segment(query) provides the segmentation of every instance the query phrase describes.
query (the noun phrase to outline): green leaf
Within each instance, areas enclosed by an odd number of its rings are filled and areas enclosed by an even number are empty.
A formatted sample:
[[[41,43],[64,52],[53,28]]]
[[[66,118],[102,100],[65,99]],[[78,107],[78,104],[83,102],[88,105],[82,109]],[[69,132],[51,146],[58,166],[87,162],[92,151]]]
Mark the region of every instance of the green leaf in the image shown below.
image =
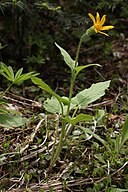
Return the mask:
[[[75,62],[66,51],[62,48],[56,43],[55,44],[60,50],[65,62],[71,69],[72,70],[73,70],[75,66]]]
[[[46,111],[47,111],[54,114],[59,113],[57,114],[62,114],[62,106],[63,108],[63,115],[66,115],[67,109],[67,105],[64,105],[62,102],[60,106],[60,103],[56,97],[53,96],[49,99],[48,97],[47,99],[44,103],[44,105],[43,105]],[[67,102],[68,98],[66,97],[61,97],[61,99],[66,99]],[[72,109],[74,105],[71,104],[71,108],[69,109]]]
[[[6,105],[8,102],[2,99],[0,99],[0,105]]]
[[[34,72],[28,72],[30,73],[23,74],[19,76],[14,79],[14,84],[17,84],[22,82],[31,78],[32,74],[34,76],[39,74],[34,74]]]
[[[11,81],[13,80],[9,77],[8,77],[7,73],[6,75],[3,71],[0,71],[0,74],[10,81]]]
[[[45,110],[51,113],[56,114],[56,113],[60,114],[61,109],[59,101],[54,97],[53,98],[53,95],[51,99],[47,98],[46,102],[45,100],[43,107],[44,105]]]
[[[15,80],[17,78],[22,74],[23,68],[22,68],[18,70],[15,75]]]
[[[6,106],[8,102],[2,99],[0,99],[0,113],[3,113],[1,114],[5,113],[9,113],[9,111],[10,110],[6,109]]]
[[[1,65],[1,70],[0,70],[1,75],[2,75],[10,81],[13,82],[13,78],[15,77],[13,76],[14,75],[10,66],[9,67],[7,66],[4,63],[1,62],[2,65]],[[12,74],[11,74],[12,73]],[[13,75],[12,74],[13,74]]]
[[[52,96],[51,99],[47,98],[46,102],[45,100],[43,107],[44,105],[45,110],[49,112],[54,114],[59,113],[57,114],[62,114],[62,110],[59,102],[56,97]],[[65,106],[62,104],[63,110]]]
[[[75,67],[76,73],[76,77],[80,71],[91,66],[101,66],[98,64],[90,64],[83,66],[79,66]]]
[[[1,69],[5,72],[7,72],[5,73],[9,75],[10,73],[7,66],[2,62],[0,62],[1,64]]]
[[[21,115],[17,115],[5,114],[0,114],[0,124],[1,126],[10,128],[17,127],[24,125],[27,121],[27,119],[22,117]]]
[[[73,125],[76,125],[78,122],[83,121],[83,122],[88,121],[92,121],[93,120],[93,116],[85,114],[82,114],[82,113],[78,115],[77,116],[72,118],[68,117],[68,116],[64,118],[67,122]]]
[[[101,97],[105,94],[105,90],[109,87],[110,81],[106,81],[104,82],[100,82],[95,84],[91,84],[93,85],[88,89],[86,89],[77,94],[76,96],[72,98],[71,102],[80,108],[81,108],[89,106],[87,105],[95,101]]]
[[[10,112],[10,111],[5,108],[1,107],[0,108],[0,113],[4,114],[2,113],[6,114]]]
[[[14,72],[11,66],[6,66],[3,62],[1,68],[0,72],[2,76],[3,74],[3,76],[14,84],[17,84],[22,82],[31,78],[32,75],[35,76],[39,74],[34,74],[34,72],[30,72],[28,73],[22,74],[23,68],[19,69],[14,76]]]
[[[124,189],[116,188],[115,189],[114,188],[112,192],[128,192],[128,189]]]
[[[11,66],[8,66],[8,67],[10,74],[11,79],[12,77],[12,83],[14,80],[14,72]]]
[[[107,144],[106,145],[106,141],[102,139],[99,135],[96,134],[88,128],[85,128],[80,126],[80,127],[84,132],[89,134],[93,136],[93,137],[99,141],[110,151],[110,150]]]
[[[49,93],[58,99],[58,101],[64,103],[65,104],[69,104],[69,100],[61,97],[57,94],[45,83],[39,78],[35,77],[32,76],[31,78],[33,83],[37,85],[42,89]]]
[[[121,147],[120,145],[121,148],[124,143],[128,138],[128,116],[127,116],[124,124],[123,125],[121,137],[121,145],[120,143]]]

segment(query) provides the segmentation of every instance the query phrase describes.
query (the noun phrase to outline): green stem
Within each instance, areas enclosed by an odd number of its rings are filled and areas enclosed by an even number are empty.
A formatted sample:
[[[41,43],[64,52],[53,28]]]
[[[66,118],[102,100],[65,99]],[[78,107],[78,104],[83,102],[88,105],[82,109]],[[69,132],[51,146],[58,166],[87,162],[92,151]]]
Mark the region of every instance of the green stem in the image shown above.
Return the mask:
[[[60,139],[59,143],[56,149],[56,152],[55,149],[55,143],[53,149],[52,157],[50,163],[49,170],[50,172],[55,163],[57,159],[57,158],[59,155],[62,148],[63,139],[65,135],[65,132],[66,122],[65,125],[63,121],[62,123],[62,127]],[[63,106],[61,102],[59,102],[61,107],[62,117],[64,116]]]
[[[60,138],[60,140],[55,152],[55,154],[53,150],[53,156],[52,156],[49,168],[49,170],[50,172],[53,167],[59,155],[63,145],[63,140],[65,136],[65,132],[66,122],[62,122],[62,128]]]
[[[64,116],[64,112],[62,103],[59,101],[59,102],[61,109],[62,116]]]
[[[69,102],[71,102],[72,97],[73,93],[73,89],[75,81],[76,76],[75,73],[75,69],[73,69],[71,73],[71,81],[69,95]],[[83,39],[86,37],[84,36],[88,36],[88,35],[86,32],[85,34],[83,34],[79,42],[76,54],[75,63],[75,68],[78,64],[78,60],[80,51],[80,49]],[[67,115],[69,115],[70,109],[70,104],[72,103],[69,103],[67,110]]]
[[[70,103],[72,98],[73,92],[73,88],[75,80],[75,70],[73,70],[71,76],[71,81],[69,93],[69,102],[67,110],[66,116],[68,116],[70,111]]]
[[[75,68],[78,64],[77,65],[78,61],[80,51],[80,48],[84,38],[86,38],[84,37],[89,35],[86,33],[84,33],[81,38],[79,42],[76,54],[75,64]]]
[[[74,127],[74,125],[69,124],[67,127],[65,138],[65,140],[66,140],[72,131]],[[78,109],[79,108],[76,108],[72,116],[72,118],[75,116]]]
[[[3,93],[1,96],[2,99],[3,97],[9,90],[13,84],[12,82],[8,87]]]

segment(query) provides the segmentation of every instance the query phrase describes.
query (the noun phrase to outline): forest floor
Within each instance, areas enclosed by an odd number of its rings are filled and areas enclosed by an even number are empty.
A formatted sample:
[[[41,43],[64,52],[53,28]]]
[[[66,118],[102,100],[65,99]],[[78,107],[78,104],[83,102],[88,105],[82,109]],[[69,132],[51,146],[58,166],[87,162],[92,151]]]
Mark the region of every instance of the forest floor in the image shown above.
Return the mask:
[[[111,86],[106,95],[96,103],[92,104],[82,111],[82,112],[95,115],[97,117],[96,122],[95,133],[106,142],[110,150],[94,136],[87,134],[76,126],[73,132],[65,142],[60,156],[55,165],[49,174],[48,169],[53,147],[56,140],[56,128],[60,133],[60,123],[57,115],[53,115],[47,114],[44,110],[42,102],[46,96],[41,96],[41,100],[34,96],[37,100],[24,97],[23,95],[16,94],[13,89],[3,97],[4,99],[9,102],[7,106],[8,109],[13,112],[15,119],[3,123],[1,115],[0,142],[0,191],[2,192],[39,191],[50,192],[54,191],[59,192],[65,191],[74,192],[103,192],[115,192],[128,191],[128,141],[126,141],[120,151],[118,152],[117,141],[122,132],[122,128],[126,118],[128,115],[128,63],[128,39],[113,42],[113,54],[111,58],[106,61],[102,59],[104,66],[101,70],[95,69],[95,72],[103,79],[112,79]],[[33,86],[26,88],[27,95],[32,94],[36,95],[37,89]],[[88,82],[90,79],[90,85],[93,81],[93,80],[90,70],[89,72]],[[61,88],[58,90],[66,94],[68,90]],[[78,88],[79,78],[76,83],[76,92]],[[87,59],[94,61],[92,57]],[[33,93],[29,91],[33,89]]]

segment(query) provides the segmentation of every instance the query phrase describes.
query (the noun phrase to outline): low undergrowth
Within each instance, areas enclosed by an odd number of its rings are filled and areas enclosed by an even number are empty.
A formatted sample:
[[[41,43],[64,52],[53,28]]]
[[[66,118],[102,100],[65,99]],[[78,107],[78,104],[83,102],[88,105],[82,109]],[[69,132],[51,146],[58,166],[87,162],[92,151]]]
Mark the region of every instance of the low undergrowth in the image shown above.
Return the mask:
[[[51,172],[48,172],[49,163],[52,156],[52,151],[54,147],[54,143],[59,141],[57,136],[61,130],[61,126],[58,130],[59,122],[59,117],[56,115],[48,115],[40,112],[40,106],[33,101],[29,100],[24,101],[22,97],[17,99],[11,95],[4,99],[13,98],[13,106],[18,107],[18,111],[22,111],[22,115],[27,118],[27,123],[18,127],[13,126],[9,127],[5,126],[0,130],[0,139],[1,143],[0,148],[1,153],[0,158],[0,180],[1,184],[0,190],[3,191],[85,191],[89,192],[94,191],[123,191],[127,191],[128,187],[128,155],[127,140],[124,144],[119,153],[117,140],[122,131],[122,127],[126,117],[125,109],[122,114],[115,113],[115,108],[117,104],[112,100],[109,102],[101,102],[98,107],[94,106],[91,106],[87,109],[88,113],[95,113],[97,116],[95,133],[107,143],[108,148],[97,138],[93,135],[87,134],[85,130],[80,128],[84,126],[81,124],[75,126],[73,132],[65,142],[62,149],[60,156],[57,160]],[[110,107],[113,111],[112,113],[108,113],[106,108]],[[92,127],[92,124],[87,126]],[[27,111],[27,117],[25,112],[25,111]]]

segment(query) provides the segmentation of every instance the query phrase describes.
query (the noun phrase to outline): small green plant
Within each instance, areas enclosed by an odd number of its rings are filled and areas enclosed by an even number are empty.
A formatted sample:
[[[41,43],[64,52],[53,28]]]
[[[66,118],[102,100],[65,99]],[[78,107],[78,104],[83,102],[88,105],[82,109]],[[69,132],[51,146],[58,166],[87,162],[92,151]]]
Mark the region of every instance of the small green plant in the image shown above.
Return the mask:
[[[0,96],[0,123],[2,126],[11,127],[17,127],[25,124],[26,123],[26,119],[21,116],[20,114],[15,114],[14,116],[13,112],[11,115],[11,111],[6,108],[6,106],[8,103],[3,98],[4,96],[14,84],[20,84],[26,80],[30,79],[33,74],[33,76],[38,75],[33,72],[29,72],[29,73],[22,74],[23,68],[19,69],[15,74],[11,66],[8,66],[1,62],[0,64],[1,64],[0,70],[0,74],[7,79],[10,83],[8,87],[6,89]]]
[[[86,107],[91,103],[95,101],[101,97],[105,94],[105,90],[109,87],[110,83],[110,81],[101,82],[94,84],[88,89],[86,89],[80,92],[75,96],[73,98],[73,89],[75,82],[75,80],[79,73],[82,70],[92,66],[101,66],[98,64],[90,64],[82,66],[81,65],[80,67],[78,62],[80,49],[82,42],[86,39],[91,39],[89,38],[92,34],[99,33],[100,33],[107,36],[109,35],[103,32],[104,30],[108,30],[114,28],[113,26],[103,26],[104,22],[105,23],[106,18],[105,14],[100,20],[100,16],[98,12],[95,19],[93,15],[89,13],[90,18],[93,20],[93,26],[88,29],[82,36],[80,40],[76,54],[76,57],[74,61],[67,52],[61,47],[56,43],[55,44],[58,48],[60,50],[61,54],[63,57],[66,64],[67,64],[71,71],[71,82],[70,86],[69,97],[63,97],[60,96],[56,93],[44,82],[39,78],[35,77],[31,78],[34,84],[38,85],[39,87],[52,95],[51,99],[48,98],[44,103],[44,106],[47,111],[51,113],[58,114],[60,115],[61,122],[62,126],[58,146],[57,144],[57,148],[55,143],[49,168],[49,172],[52,169],[60,153],[63,146],[64,142],[72,131],[74,126],[81,121],[84,122],[93,122],[94,117],[90,115],[81,113],[77,115],[76,114],[78,110]],[[93,133],[89,128],[85,128],[81,127],[83,130],[85,132],[92,135],[102,143],[107,146],[104,140],[100,138],[97,134]]]
[[[15,84],[19,84],[26,80],[30,79],[33,74],[34,76],[38,74],[34,74],[34,72],[30,72],[28,73],[22,74],[23,68],[19,69],[16,73],[15,75],[14,72],[11,66],[8,66],[1,62],[0,74],[5,77],[9,82],[10,80],[10,84],[7,88],[3,93],[1,96],[3,99],[3,97],[10,88]]]

